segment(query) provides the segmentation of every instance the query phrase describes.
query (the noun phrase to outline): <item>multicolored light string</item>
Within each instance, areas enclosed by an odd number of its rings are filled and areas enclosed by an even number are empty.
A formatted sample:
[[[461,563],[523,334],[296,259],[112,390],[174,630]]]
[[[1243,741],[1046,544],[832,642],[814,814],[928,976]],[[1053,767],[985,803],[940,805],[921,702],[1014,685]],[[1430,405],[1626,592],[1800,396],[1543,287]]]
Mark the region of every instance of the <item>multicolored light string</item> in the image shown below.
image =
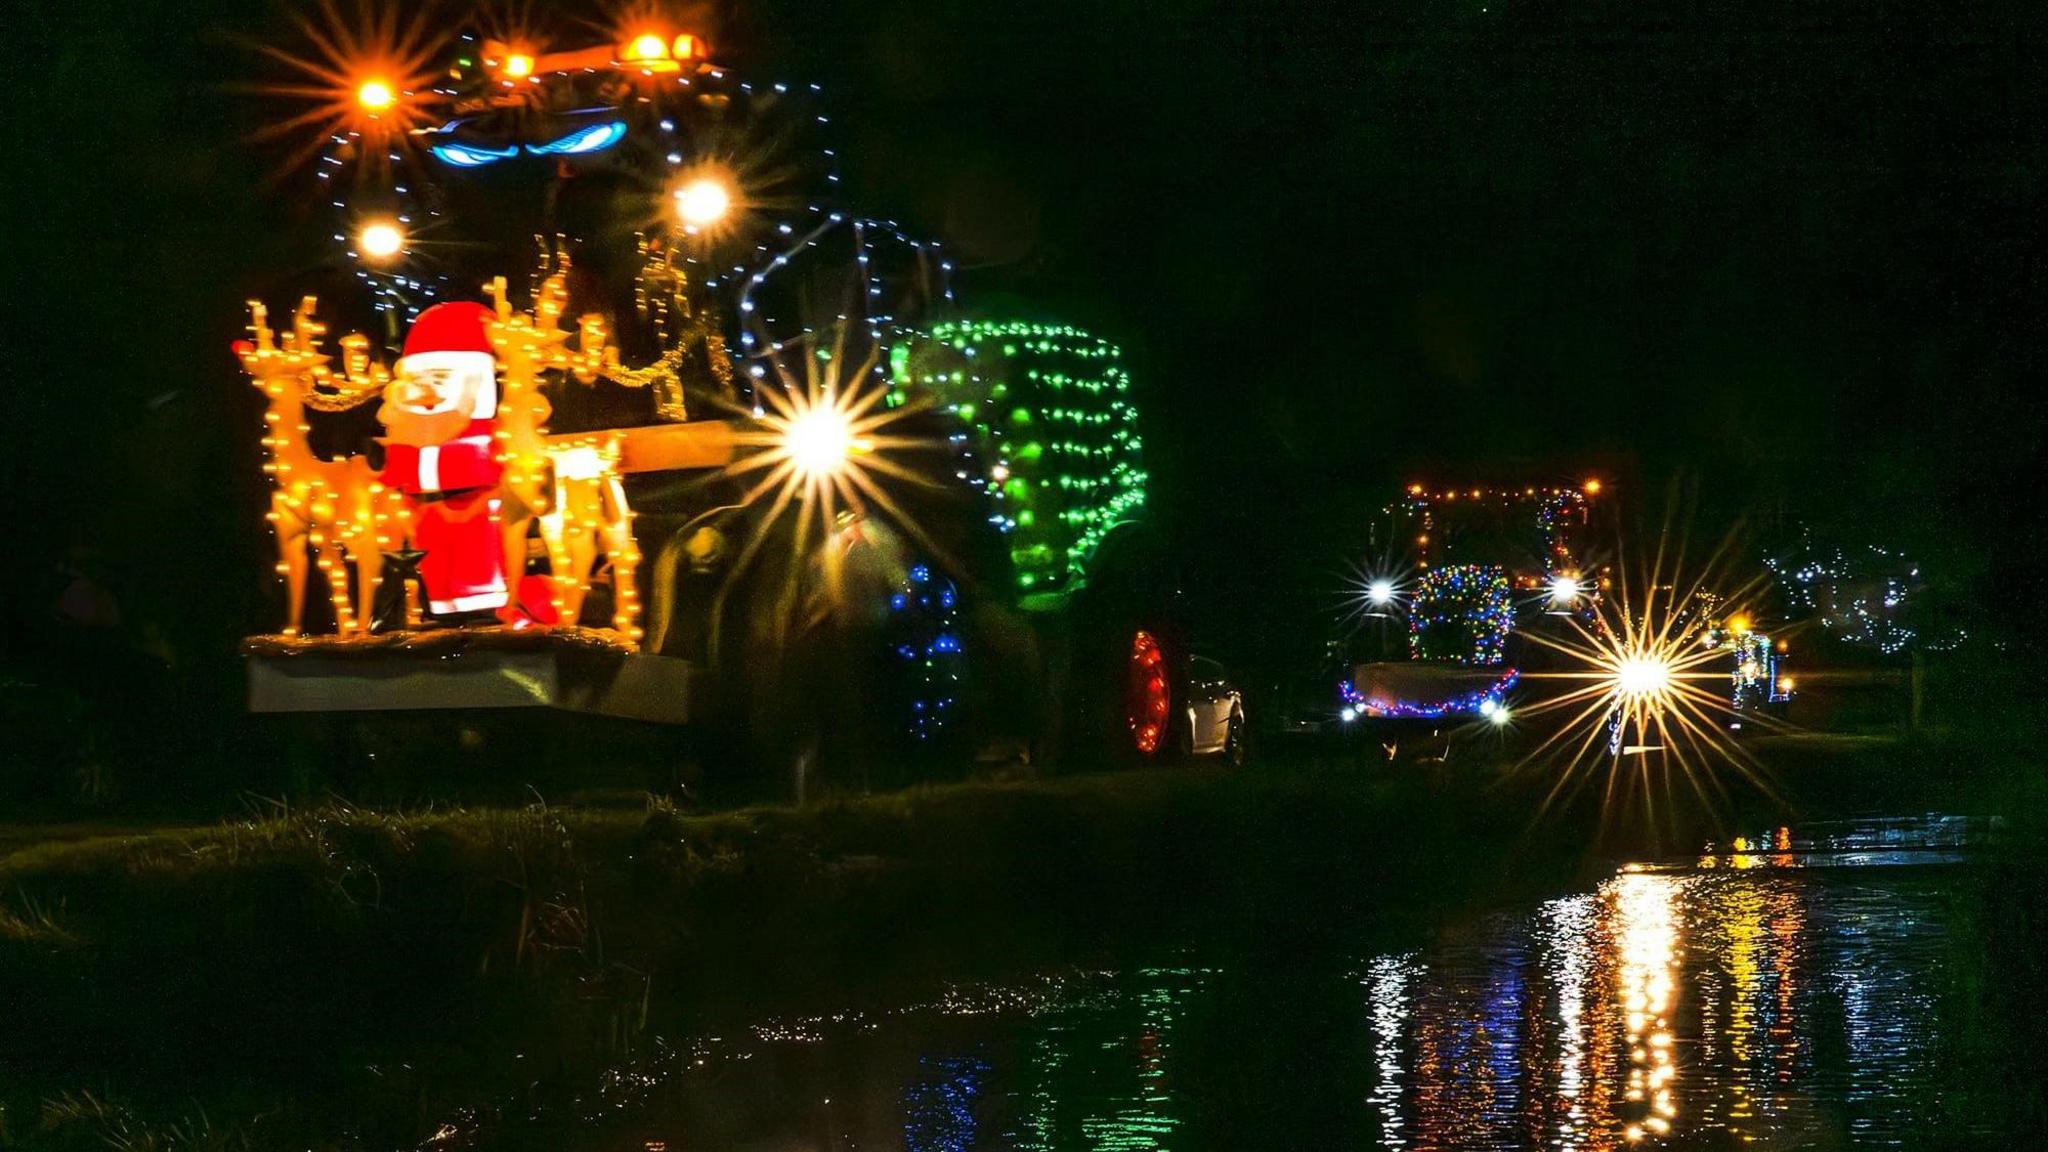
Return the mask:
[[[1497,665],[1505,659],[1506,642],[1514,627],[1514,597],[1506,569],[1497,565],[1454,565],[1429,569],[1421,575],[1409,614],[1409,646],[1413,659],[1485,666]]]
[[[1731,706],[1736,713],[1755,710],[1767,705],[1785,703],[1791,699],[1791,679],[1780,675],[1780,652],[1767,635],[1759,632],[1751,632],[1730,638],[1725,642],[1733,657],[1731,672]]]
[[[1432,492],[1420,483],[1410,484],[1403,499],[1387,507],[1389,517],[1408,518],[1418,567],[1429,568],[1432,547],[1440,543],[1438,531],[1438,509],[1449,515],[1467,507],[1506,511],[1533,504],[1536,524],[1541,536],[1547,573],[1573,572],[1581,565],[1572,548],[1571,531],[1588,523],[1591,499],[1602,487],[1598,480],[1589,480],[1579,487],[1551,486],[1451,489]]]

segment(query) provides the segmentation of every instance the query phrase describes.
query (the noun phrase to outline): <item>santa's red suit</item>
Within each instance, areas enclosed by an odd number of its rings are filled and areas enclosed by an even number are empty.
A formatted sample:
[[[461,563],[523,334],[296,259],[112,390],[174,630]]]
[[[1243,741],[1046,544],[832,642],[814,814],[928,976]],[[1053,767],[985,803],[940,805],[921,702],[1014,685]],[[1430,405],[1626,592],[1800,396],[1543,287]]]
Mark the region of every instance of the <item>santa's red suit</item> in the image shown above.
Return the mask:
[[[497,457],[495,364],[488,338],[489,309],[474,303],[443,303],[421,313],[408,334],[392,394],[386,418],[395,435],[386,441],[383,481],[404,493],[413,507],[415,547],[424,552],[419,569],[431,611],[439,615],[501,609],[508,599],[500,525],[500,485],[503,469]],[[410,416],[421,424],[449,424],[456,434],[431,445],[403,442],[395,434],[399,422]],[[455,424],[457,409],[467,409],[467,424]]]

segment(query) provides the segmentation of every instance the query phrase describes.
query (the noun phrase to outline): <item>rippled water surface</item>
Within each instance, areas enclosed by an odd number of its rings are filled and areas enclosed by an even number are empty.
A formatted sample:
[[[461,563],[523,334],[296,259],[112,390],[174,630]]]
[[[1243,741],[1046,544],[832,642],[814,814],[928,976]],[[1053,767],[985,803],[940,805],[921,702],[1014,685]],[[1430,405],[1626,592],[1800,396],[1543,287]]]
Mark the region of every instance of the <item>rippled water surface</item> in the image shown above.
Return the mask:
[[[1283,945],[1262,956],[1043,977],[1003,986],[949,989],[926,1002],[826,1017],[773,1020],[727,1035],[701,1037],[609,1074],[548,1125],[579,1147],[655,1149],[1146,1149],[1254,1147],[1442,1149],[1677,1147],[1826,1147],[1971,1142],[1978,1118],[1946,1091],[1997,1047],[1959,1043],[1968,1012],[1958,988],[1954,887],[1980,828],[1934,818],[1765,831],[1697,859],[1630,865],[1593,890],[1433,933],[1422,946],[1338,962],[1291,956]]]

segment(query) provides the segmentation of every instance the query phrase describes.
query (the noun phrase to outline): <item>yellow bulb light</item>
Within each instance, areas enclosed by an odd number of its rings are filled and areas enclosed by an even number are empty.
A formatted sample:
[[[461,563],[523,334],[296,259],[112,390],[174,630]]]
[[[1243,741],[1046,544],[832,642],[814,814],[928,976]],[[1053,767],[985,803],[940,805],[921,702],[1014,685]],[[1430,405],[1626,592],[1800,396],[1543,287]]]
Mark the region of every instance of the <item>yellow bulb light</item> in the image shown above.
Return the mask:
[[[693,232],[712,226],[724,218],[731,206],[731,195],[724,183],[712,177],[700,177],[685,184],[674,193],[678,214],[687,230]]]
[[[378,262],[391,260],[403,252],[406,240],[404,231],[398,224],[388,221],[379,221],[368,224],[360,230],[357,241],[357,250],[367,260]]]
[[[359,106],[373,115],[393,108],[397,102],[397,94],[389,83],[380,79],[370,79],[361,84],[357,90],[356,96]]]
[[[514,53],[505,58],[501,70],[504,76],[514,79],[519,79],[531,76],[535,67],[535,60],[532,55],[521,53]]]
[[[649,31],[636,37],[627,44],[623,57],[625,61],[633,63],[648,63],[668,60],[669,56],[669,42],[667,38]]]

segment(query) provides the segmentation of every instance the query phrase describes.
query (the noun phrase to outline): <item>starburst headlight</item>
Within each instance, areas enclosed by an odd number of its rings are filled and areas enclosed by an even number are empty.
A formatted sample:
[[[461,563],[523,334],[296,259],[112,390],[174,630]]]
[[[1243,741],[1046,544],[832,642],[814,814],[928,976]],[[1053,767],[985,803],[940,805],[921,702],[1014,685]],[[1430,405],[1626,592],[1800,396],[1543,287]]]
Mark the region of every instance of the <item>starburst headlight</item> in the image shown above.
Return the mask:
[[[1654,697],[1666,691],[1671,685],[1672,668],[1667,661],[1652,655],[1632,655],[1618,662],[1615,668],[1614,679],[1616,690],[1625,698]]]
[[[625,136],[627,129],[623,122],[611,121],[588,126],[548,143],[526,146],[530,153],[544,155],[580,155],[604,150],[614,145]]]
[[[1767,719],[1731,698],[1726,650],[1711,634],[1703,645],[1698,635],[1715,608],[1751,603],[1762,588],[1760,576],[1738,581],[1721,573],[1732,546],[1725,542],[1702,567],[1689,568],[1682,553],[1657,552],[1637,580],[1623,567],[1613,585],[1581,579],[1585,609],[1565,615],[1566,629],[1530,630],[1525,637],[1565,658],[1564,668],[1527,676],[1539,693],[1517,710],[1522,721],[1561,713],[1552,731],[1523,763],[1550,762],[1558,771],[1543,806],[1569,801],[1606,764],[1607,778],[1600,801],[1606,811],[1623,812],[1640,805],[1645,816],[1668,799],[1657,794],[1682,779],[1700,801],[1712,805],[1723,789],[1720,774],[1733,772],[1770,794],[1766,771],[1730,732]]]
[[[293,5],[304,12],[287,18],[297,29],[300,48],[284,41],[259,40],[252,47],[289,71],[283,82],[263,85],[264,92],[305,105],[256,130],[258,138],[297,138],[300,150],[286,163],[291,165],[355,136],[364,142],[363,156],[373,165],[385,162],[393,148],[411,143],[414,132],[447,97],[437,88],[438,62],[445,46],[442,22],[402,18],[397,6],[385,3],[344,5],[324,1],[317,5]]]
[[[772,536],[802,558],[816,545],[825,596],[837,601],[842,591],[841,566],[849,551],[868,533],[862,523],[885,524],[927,555],[943,559],[944,551],[897,501],[887,480],[929,487],[934,481],[897,455],[907,450],[923,454],[938,446],[929,438],[890,430],[916,407],[882,408],[888,389],[860,386],[872,378],[879,354],[872,347],[862,361],[844,357],[844,328],[834,331],[831,346],[804,357],[805,379],[798,381],[784,361],[773,361],[784,386],[759,388],[753,418],[737,435],[737,443],[755,450],[740,454],[727,470],[732,477],[760,474],[735,503],[749,505],[761,502],[756,531],[732,566],[742,572]],[[785,535],[768,530],[789,512],[793,533]]]
[[[517,155],[517,148],[492,149],[459,144],[444,144],[431,146],[432,154],[446,164],[461,168],[477,168]]]
[[[798,475],[806,477],[830,477],[843,469],[856,445],[851,421],[843,411],[831,406],[818,406],[810,409],[789,422],[784,430],[784,448]]]

